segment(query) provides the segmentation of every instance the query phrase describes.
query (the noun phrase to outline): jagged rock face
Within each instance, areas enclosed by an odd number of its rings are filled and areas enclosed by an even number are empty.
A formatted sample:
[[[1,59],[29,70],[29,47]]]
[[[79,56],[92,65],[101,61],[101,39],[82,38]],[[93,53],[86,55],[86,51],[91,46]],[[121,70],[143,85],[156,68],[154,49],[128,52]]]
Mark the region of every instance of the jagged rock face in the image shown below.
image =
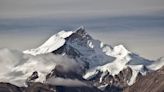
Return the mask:
[[[107,85],[104,90],[104,91],[109,92],[121,92],[123,88],[127,87],[128,86],[127,81],[129,81],[132,75],[132,71],[131,68],[127,67],[129,68],[127,68],[122,71],[117,75],[113,76],[109,74],[111,73],[106,72],[106,74],[103,74],[103,78],[102,75],[102,73],[100,72],[94,77],[88,80],[90,81],[96,86],[98,87],[102,85]],[[101,78],[101,83],[100,81]]]
[[[151,73],[149,73],[145,76],[141,76],[137,78],[136,82],[131,86],[125,89],[124,92],[164,92],[164,67],[159,70],[155,71]]]
[[[86,34],[84,29],[79,29],[74,33],[73,33],[68,37],[64,39],[66,40],[65,44],[58,49],[52,52],[52,53],[57,54],[61,54],[59,55],[63,54],[69,56],[67,57],[73,58],[83,66],[83,74],[88,68],[89,70],[89,66],[90,66],[87,60],[86,58],[86,60],[81,58],[82,57],[84,56],[84,53],[81,53],[77,48],[73,47],[72,43],[73,44],[75,44],[80,46],[85,45],[85,46],[83,47],[88,48],[87,45],[88,40],[92,38],[90,36]],[[81,59],[83,60],[80,60]]]
[[[108,75],[105,77],[102,83],[104,84],[107,83],[110,85],[117,86],[115,87],[123,88],[128,86],[127,81],[129,81],[132,75],[132,70],[130,68],[126,68],[128,69],[125,69],[119,73],[119,74],[114,76]]]
[[[74,58],[79,57],[83,54],[81,53],[75,48],[70,45],[78,40],[79,42],[80,40],[80,45],[86,45],[88,40],[92,38],[88,35],[86,33],[84,29],[79,29],[74,33],[72,33],[69,37],[65,38],[66,42],[63,46],[58,49],[52,52],[55,54],[62,54],[63,53],[69,56]]]
[[[108,77],[106,77],[103,81],[104,83],[108,83],[109,85],[105,88],[105,92],[122,92],[123,88],[127,87],[128,86],[127,81],[129,81],[132,75],[132,70],[130,68],[126,68],[128,69],[125,69],[122,71],[117,75],[113,77],[114,76],[108,75]]]
[[[72,47],[65,44],[63,46],[56,50],[51,53],[58,54],[65,54],[72,58],[75,58],[80,56],[80,52],[77,51],[79,50],[77,50]]]

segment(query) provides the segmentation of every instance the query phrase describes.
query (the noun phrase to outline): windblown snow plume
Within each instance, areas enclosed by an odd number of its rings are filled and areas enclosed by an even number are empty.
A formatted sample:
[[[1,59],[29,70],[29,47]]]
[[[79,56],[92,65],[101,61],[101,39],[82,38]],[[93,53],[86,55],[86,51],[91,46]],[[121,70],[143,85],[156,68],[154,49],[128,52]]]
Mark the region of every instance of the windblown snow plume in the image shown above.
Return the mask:
[[[64,71],[78,71],[79,67],[80,67],[78,63],[72,59],[68,58],[67,56],[63,56],[51,54],[40,55],[36,56],[27,55],[22,53],[22,52],[15,50],[4,49],[0,49],[0,81],[3,82],[7,82],[20,86],[24,85],[26,79],[35,71],[37,71],[39,76],[39,78],[35,80],[41,82],[42,82],[45,80],[45,76],[57,65],[62,65],[64,69]]]

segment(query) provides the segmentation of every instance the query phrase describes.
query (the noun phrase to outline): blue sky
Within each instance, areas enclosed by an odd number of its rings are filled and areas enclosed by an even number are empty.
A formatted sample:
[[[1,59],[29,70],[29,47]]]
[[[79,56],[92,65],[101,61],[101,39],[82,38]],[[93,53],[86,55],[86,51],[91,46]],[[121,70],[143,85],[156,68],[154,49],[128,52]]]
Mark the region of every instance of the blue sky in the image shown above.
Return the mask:
[[[144,57],[152,59],[156,59],[161,56],[163,56],[164,48],[164,1],[162,0],[0,0],[0,48],[5,48],[3,47],[21,50],[37,47],[42,43],[50,36],[61,30],[73,30],[82,25],[84,25],[86,29],[94,38],[99,39],[106,43],[113,45],[122,44],[126,46],[130,51],[137,53]]]

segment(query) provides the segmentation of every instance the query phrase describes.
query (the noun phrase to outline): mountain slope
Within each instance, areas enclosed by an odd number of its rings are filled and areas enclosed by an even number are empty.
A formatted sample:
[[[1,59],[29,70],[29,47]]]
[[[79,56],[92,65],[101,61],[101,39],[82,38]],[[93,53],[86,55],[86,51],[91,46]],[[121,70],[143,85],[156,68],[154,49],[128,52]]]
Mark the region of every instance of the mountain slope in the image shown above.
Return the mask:
[[[62,31],[52,36],[43,44],[39,47],[35,49],[28,50],[24,51],[24,53],[31,54],[31,55],[35,55],[49,53],[53,51],[58,49],[59,48],[64,45],[65,41],[65,37],[66,38],[72,34],[72,31],[68,32]]]
[[[149,73],[145,76],[141,76],[137,78],[136,83],[133,83],[135,84],[125,89],[124,92],[164,92],[164,67],[156,71]]]

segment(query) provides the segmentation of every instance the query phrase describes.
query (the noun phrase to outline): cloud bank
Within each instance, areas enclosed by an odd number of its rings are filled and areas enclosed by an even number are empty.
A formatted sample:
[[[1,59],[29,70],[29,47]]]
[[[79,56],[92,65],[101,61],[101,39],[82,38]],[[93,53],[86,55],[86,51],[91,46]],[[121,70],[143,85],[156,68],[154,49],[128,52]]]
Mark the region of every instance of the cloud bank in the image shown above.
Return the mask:
[[[23,54],[22,52],[15,50],[4,49],[0,49],[0,81],[3,82],[9,82],[16,85],[21,86],[23,86],[25,82],[26,79],[35,71],[37,71],[39,76],[39,78],[35,80],[41,82],[45,81],[45,78],[48,73],[50,73],[51,70],[55,68],[56,65],[61,65],[63,66],[65,71],[79,71],[77,70],[81,67],[79,66],[78,66],[77,62],[72,59],[68,58],[67,56],[63,56],[50,54],[34,56]]]

